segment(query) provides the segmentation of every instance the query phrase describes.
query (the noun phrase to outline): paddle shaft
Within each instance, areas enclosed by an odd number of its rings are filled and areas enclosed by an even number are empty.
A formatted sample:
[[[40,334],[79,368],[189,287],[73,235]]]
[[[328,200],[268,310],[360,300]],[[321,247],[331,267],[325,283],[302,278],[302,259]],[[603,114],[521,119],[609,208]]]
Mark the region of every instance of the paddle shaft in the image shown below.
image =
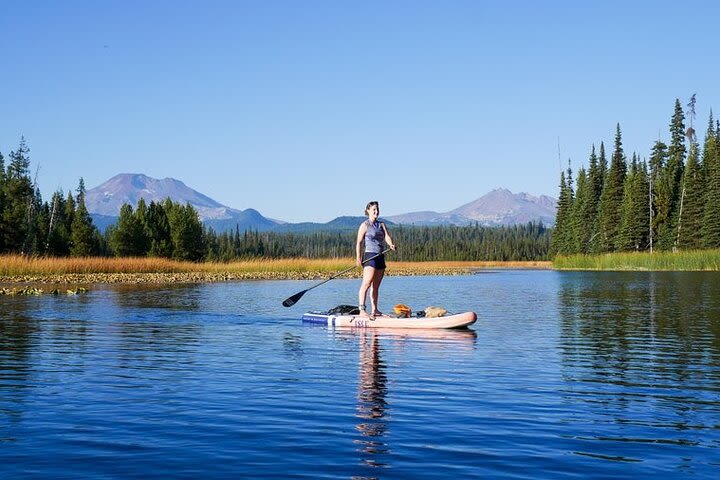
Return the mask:
[[[354,266],[335,274],[319,283],[300,292],[299,292],[283,301],[283,306],[289,307],[295,304],[303,295],[309,291],[326,283],[333,279],[338,277],[346,273],[355,268]],[[360,263],[362,264],[366,263],[388,252],[390,250],[389,248],[364,260]]]

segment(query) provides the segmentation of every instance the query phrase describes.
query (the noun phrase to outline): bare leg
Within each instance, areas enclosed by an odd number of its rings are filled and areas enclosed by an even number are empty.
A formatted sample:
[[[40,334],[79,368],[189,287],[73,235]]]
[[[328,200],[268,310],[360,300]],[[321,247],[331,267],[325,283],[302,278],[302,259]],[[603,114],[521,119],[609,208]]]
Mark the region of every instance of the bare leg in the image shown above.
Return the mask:
[[[361,308],[360,315],[363,316],[368,316],[367,312],[363,308],[366,302],[367,292],[371,285],[375,275],[375,268],[371,267],[363,267],[363,276],[361,284],[358,295],[358,304]]]
[[[381,315],[381,313],[378,307],[379,291],[380,285],[384,276],[384,269],[382,270],[375,270],[372,280],[371,285],[371,296],[372,316]]]

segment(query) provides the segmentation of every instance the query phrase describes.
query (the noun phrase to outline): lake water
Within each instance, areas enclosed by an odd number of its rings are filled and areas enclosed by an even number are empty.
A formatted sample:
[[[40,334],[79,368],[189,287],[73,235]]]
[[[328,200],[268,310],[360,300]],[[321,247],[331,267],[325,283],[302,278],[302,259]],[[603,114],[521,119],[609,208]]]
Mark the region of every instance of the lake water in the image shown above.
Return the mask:
[[[141,287],[98,286],[79,296],[0,297],[0,478],[429,478],[637,478],[661,477],[712,478],[720,477],[720,276],[715,273],[585,273],[542,271],[497,271],[457,277],[387,277],[383,285],[381,308],[402,302],[418,310],[434,303],[451,311],[476,310],[480,319],[467,331],[431,332],[333,330],[300,322],[303,311],[355,302],[358,281],[337,279],[307,293],[293,308],[282,308],[281,300],[317,282],[273,281]]]

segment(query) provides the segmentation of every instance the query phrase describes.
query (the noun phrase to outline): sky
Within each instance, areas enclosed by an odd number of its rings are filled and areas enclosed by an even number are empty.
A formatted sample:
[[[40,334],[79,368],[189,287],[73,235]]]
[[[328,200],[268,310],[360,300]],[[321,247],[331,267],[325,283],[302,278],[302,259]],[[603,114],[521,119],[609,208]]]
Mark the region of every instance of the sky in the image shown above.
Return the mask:
[[[142,173],[155,178],[172,177],[226,205],[237,209],[256,208],[263,216],[290,222],[325,222],[342,215],[361,215],[368,200],[379,200],[383,216],[428,210],[446,213],[497,188],[558,197],[560,168],[587,166],[591,146],[604,142],[610,152],[617,123],[621,127],[625,152],[647,158],[655,140],[669,141],[668,127],[676,98],[685,107],[694,93],[697,99],[695,125],[702,142],[711,109],[720,117],[720,93],[717,28],[720,1],[511,1],[411,0],[403,1],[275,0],[195,1],[165,0],[79,1],[2,0],[0,21],[0,151],[6,159],[24,137],[30,149],[31,168],[45,201],[56,191],[76,190],[80,176],[90,189],[120,173]]]

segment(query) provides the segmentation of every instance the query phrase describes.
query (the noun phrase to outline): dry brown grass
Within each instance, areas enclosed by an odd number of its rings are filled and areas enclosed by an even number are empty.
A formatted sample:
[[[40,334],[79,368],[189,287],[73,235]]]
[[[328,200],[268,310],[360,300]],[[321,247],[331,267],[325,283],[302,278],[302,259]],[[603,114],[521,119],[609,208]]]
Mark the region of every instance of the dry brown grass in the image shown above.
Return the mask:
[[[353,258],[323,259],[260,259],[223,263],[206,262],[202,263],[184,262],[158,258],[113,258],[91,257],[70,258],[30,257],[15,255],[0,256],[0,281],[13,282],[26,281],[75,282],[96,283],[102,282],[121,283],[152,283],[182,281],[198,282],[243,279],[318,278],[327,276],[353,267],[355,263]],[[464,274],[477,269],[498,268],[551,268],[551,262],[390,262],[388,264],[388,275]],[[359,276],[359,269],[347,272],[348,277]]]
[[[548,261],[518,261],[512,262],[490,261],[447,261],[425,262],[406,262],[388,261],[388,269],[396,268],[401,269],[415,270],[419,272],[430,270],[466,270],[489,269],[552,269],[552,262]]]

